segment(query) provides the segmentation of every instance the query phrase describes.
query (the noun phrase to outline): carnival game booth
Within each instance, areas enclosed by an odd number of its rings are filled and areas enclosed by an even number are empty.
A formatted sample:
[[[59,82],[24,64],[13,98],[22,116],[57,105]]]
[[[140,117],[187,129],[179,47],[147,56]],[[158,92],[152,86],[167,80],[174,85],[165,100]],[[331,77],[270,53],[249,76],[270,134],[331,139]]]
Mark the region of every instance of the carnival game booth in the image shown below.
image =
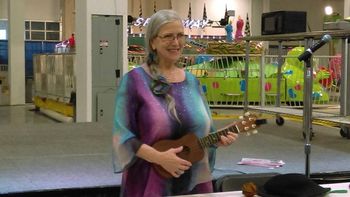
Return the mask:
[[[244,100],[244,96],[247,86],[244,78],[245,74],[243,56],[237,54],[235,55],[213,55],[210,61],[190,66],[187,69],[195,75],[200,81],[204,92],[210,105],[213,106],[241,106]],[[248,74],[249,92],[251,93],[248,100],[250,104],[259,103],[261,92],[257,88],[261,82],[261,77],[259,74],[259,61],[256,59],[249,62],[250,71]],[[276,75],[272,74],[271,75],[263,76],[265,79],[265,83],[266,99],[270,102],[274,103],[274,99],[277,90],[275,85],[271,85],[276,83]],[[285,90],[285,81],[284,78],[281,88]],[[284,102],[284,98],[285,93],[282,93],[282,99]]]
[[[244,78],[245,74],[245,42],[234,42],[230,43],[226,42],[209,42],[206,51],[208,53],[200,55],[195,58],[195,64],[186,66],[186,69],[194,74],[200,81],[204,92],[208,101],[211,106],[241,106],[244,99],[244,95],[246,88],[246,82]],[[260,58],[262,51],[262,47],[260,43],[252,42],[250,53],[256,55],[255,57],[250,59],[249,65],[250,69],[248,75],[248,83],[251,84],[248,91],[253,93],[249,97],[249,102],[253,104],[260,102],[260,92],[257,88],[261,82],[261,77],[265,78],[266,97],[270,102],[274,102],[274,96],[277,90],[272,84],[275,84],[276,78],[277,67],[270,65],[268,73],[260,77]]]
[[[221,40],[211,41],[200,39],[187,39],[187,43],[182,57],[179,64],[194,75],[200,80],[203,90],[210,105],[219,107],[224,106],[229,107],[242,106],[246,89],[245,72],[245,63],[246,59],[245,42],[226,42]],[[297,56],[304,51],[304,47],[291,47],[285,50],[284,58],[282,68],[282,75],[280,83],[277,83],[278,63],[278,57],[275,55],[264,55],[261,42],[250,42],[250,51],[248,81],[249,84],[248,89],[249,94],[248,99],[249,104],[256,105],[275,105],[277,94],[281,103],[291,106],[303,106],[303,67],[302,62],[298,61]],[[314,97],[315,103],[321,104],[334,103],[337,99],[337,88],[339,81],[340,72],[339,67],[340,61],[338,56],[334,56],[328,63],[328,57],[314,57],[315,64],[314,83]],[[129,48],[129,70],[144,62],[144,49],[140,46],[131,45]]]
[[[259,105],[263,103],[264,105],[275,104],[277,92],[281,103],[291,106],[303,106],[303,63],[296,58],[304,51],[304,47],[294,47],[287,49],[285,53],[282,68],[282,77],[278,86],[277,83],[278,59],[276,55],[263,55],[260,44],[252,42],[250,45],[250,53],[248,77],[248,88],[249,95],[248,100],[249,104]],[[196,57],[195,64],[185,67],[201,80],[204,91],[210,104],[219,106],[226,105],[239,104],[243,102],[246,88],[245,75],[245,52],[244,43],[208,43],[207,55],[200,55]],[[340,70],[340,56],[333,56],[328,63],[328,57],[314,57],[315,67],[313,89],[313,97],[316,104],[324,104],[336,102],[339,82]]]

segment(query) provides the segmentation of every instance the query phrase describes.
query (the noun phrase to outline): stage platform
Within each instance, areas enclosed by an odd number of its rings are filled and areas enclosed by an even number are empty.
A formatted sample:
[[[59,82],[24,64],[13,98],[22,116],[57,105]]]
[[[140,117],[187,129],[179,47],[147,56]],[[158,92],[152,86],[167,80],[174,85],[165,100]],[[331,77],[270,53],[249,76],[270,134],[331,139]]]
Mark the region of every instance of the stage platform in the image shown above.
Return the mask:
[[[112,123],[58,123],[54,121],[31,121],[34,119],[22,118],[23,120],[0,122],[0,195],[7,196],[117,196],[122,176],[113,172],[112,154]],[[305,164],[304,141],[302,133],[302,126],[300,122],[286,120],[283,126],[276,125],[274,119],[268,119],[268,124],[260,126],[258,133],[250,136],[241,135],[236,143],[226,148],[218,148],[215,170],[213,174],[215,178],[228,174],[244,174],[272,172],[281,173],[288,173],[292,172],[305,173]],[[310,173],[329,173],[350,171],[350,141],[340,136],[339,129],[315,125],[314,130],[315,135],[311,142]],[[284,161],[285,165],[278,168],[269,168],[236,164],[243,158],[258,158]],[[230,123],[233,116],[221,116],[227,118],[221,118],[214,120],[218,128]],[[0,118],[6,119],[9,115],[1,112],[4,108],[0,106]],[[224,110],[226,114],[237,113],[237,111]],[[27,109],[26,114],[31,113],[36,116],[35,112]],[[95,192],[106,195],[94,195]]]

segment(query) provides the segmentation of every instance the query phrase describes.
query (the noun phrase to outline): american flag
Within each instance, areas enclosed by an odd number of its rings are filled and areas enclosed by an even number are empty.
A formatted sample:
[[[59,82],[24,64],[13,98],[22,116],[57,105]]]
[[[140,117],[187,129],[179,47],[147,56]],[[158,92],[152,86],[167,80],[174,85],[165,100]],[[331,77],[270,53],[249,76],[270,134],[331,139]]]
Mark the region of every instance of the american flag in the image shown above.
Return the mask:
[[[207,20],[207,17],[206,6],[204,2],[203,16],[203,20]]]
[[[139,14],[139,17],[142,18],[142,0],[140,0]],[[140,32],[142,32],[142,25],[140,25],[139,28]]]
[[[139,14],[139,17],[142,17],[142,0],[140,0]]]
[[[191,3],[189,3],[188,17],[189,20],[191,20]]]
[[[245,35],[246,36],[250,36],[251,32],[250,31],[250,26],[248,13],[247,12],[246,22],[245,29],[245,33],[244,31]]]
[[[154,1],[154,6],[153,7],[154,9],[153,10],[155,14],[157,12],[156,5],[156,1]]]

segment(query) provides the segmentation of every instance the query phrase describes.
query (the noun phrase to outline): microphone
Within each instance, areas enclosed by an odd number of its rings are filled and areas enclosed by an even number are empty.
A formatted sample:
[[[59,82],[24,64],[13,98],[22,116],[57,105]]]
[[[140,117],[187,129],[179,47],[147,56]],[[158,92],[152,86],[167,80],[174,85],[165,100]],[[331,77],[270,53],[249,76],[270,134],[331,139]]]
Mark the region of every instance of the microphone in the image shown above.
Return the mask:
[[[304,61],[310,57],[313,53],[321,47],[332,39],[330,35],[326,34],[321,38],[321,40],[320,41],[316,43],[312,46],[306,50],[298,57],[299,61]]]

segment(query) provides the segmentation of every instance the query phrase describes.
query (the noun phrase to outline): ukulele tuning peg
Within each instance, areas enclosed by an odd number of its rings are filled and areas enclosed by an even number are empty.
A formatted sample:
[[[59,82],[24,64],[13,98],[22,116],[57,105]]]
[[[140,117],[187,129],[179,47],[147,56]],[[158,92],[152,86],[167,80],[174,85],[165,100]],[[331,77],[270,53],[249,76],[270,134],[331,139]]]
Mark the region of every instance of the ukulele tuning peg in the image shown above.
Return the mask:
[[[239,119],[242,120],[243,120],[243,116],[239,116]]]
[[[242,126],[243,125],[246,125],[246,121],[241,121]]]
[[[244,127],[244,130],[247,131],[251,128],[248,127]]]
[[[251,128],[252,126],[252,128],[256,128],[256,124],[252,124]]]

